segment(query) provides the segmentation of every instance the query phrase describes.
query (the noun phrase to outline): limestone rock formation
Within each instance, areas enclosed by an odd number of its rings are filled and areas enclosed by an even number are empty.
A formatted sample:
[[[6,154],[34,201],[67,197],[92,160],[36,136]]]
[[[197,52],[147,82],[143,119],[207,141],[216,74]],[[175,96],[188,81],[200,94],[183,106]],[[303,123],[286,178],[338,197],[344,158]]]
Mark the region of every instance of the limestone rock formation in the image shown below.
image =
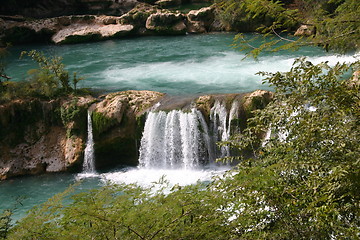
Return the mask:
[[[214,13],[215,9],[212,5],[212,7],[205,7],[198,10],[191,10],[187,15],[187,32],[192,33],[202,33],[210,31],[210,29],[215,20],[215,15]]]
[[[76,43],[94,41],[101,40],[105,39],[131,35],[131,31],[133,30],[133,25],[110,24],[104,25],[92,24],[90,25],[84,25],[70,26],[59,31],[52,36],[52,41],[57,44],[72,43]]]
[[[152,14],[147,18],[146,23],[146,28],[162,34],[185,34],[186,32],[186,26],[184,22],[184,17],[181,13],[163,12],[159,12],[157,13]]]
[[[353,77],[349,79],[348,86],[355,88],[358,87],[356,88],[360,87],[360,70],[357,70],[356,72],[355,70],[352,76]]]
[[[257,90],[245,96],[245,100],[243,104],[243,107],[246,112],[248,117],[250,117],[252,109],[253,110],[258,109],[262,109],[272,100],[274,96],[272,92],[267,91],[263,90]]]
[[[36,41],[44,42],[45,41],[57,43],[74,43],[92,41],[127,36],[132,34],[133,26],[121,24],[119,22],[120,17],[99,16],[87,15],[77,15],[75,16],[66,16],[37,20],[32,20],[20,22],[13,21],[9,21],[0,25],[4,29],[2,39],[4,42],[19,43],[26,43]]]
[[[62,44],[86,42],[98,41],[113,38],[121,38],[131,36],[158,35],[176,35],[188,33],[202,33],[214,30],[220,30],[216,26],[215,19],[215,6],[202,8],[198,10],[193,10],[186,14],[159,8],[163,4],[178,4],[183,3],[179,0],[162,0],[157,2],[158,5],[151,5],[147,3],[139,3],[135,0],[125,0],[123,4],[127,3],[133,8],[120,16],[98,15],[72,15],[39,19],[28,19],[21,16],[0,16],[0,42],[5,43],[20,44],[36,42],[52,42],[58,44]],[[91,0],[81,0],[81,4],[87,4],[91,5],[92,10],[96,10],[98,4],[102,6],[108,4],[120,4],[120,2],[112,0],[95,1]]]
[[[92,113],[95,148],[96,165],[98,168],[111,166],[115,166],[120,164],[137,165],[138,147],[142,127],[138,125],[143,124],[136,119],[140,119],[145,110],[151,107],[162,98],[165,94],[151,91],[126,91],[124,92],[119,92],[106,95],[104,99],[91,108],[93,112]]]
[[[71,15],[38,19],[30,19],[20,16],[0,16],[0,42],[4,43],[19,44],[38,42],[52,42],[58,44],[62,44],[86,42],[98,41],[113,38],[121,38],[130,36],[159,35],[176,35],[188,33],[202,33],[214,30],[220,30],[216,26],[215,19],[215,6],[202,8],[198,10],[192,10],[187,14],[160,8],[172,4],[182,4],[181,0],[163,0],[157,1],[157,5],[151,5],[147,3],[139,3],[135,0],[126,0],[122,1],[108,0],[97,1],[91,0],[81,0],[79,4],[87,4],[87,8],[91,8],[90,14],[96,12],[96,15]],[[120,16],[115,14],[113,16],[97,14],[106,6],[120,5],[125,4],[129,9]]]
[[[128,24],[133,25],[135,30],[137,34],[142,35],[143,35],[147,34],[145,26],[147,18],[153,13],[155,13],[160,10],[158,9],[154,6],[148,4],[142,3],[140,3],[130,11],[127,13],[121,16],[120,23],[123,24]]]
[[[0,18],[0,29],[2,29],[0,36],[0,41],[6,43],[19,44],[35,42],[51,42],[59,44],[86,42],[105,40],[111,38],[120,38],[135,35],[145,35],[168,34],[170,35],[186,33],[185,17],[180,13],[167,10],[162,10],[154,6],[143,3],[138,5],[130,11],[120,17],[115,16],[95,15],[78,15],[64,16],[44,19],[28,20],[23,19],[19,20],[12,18],[14,17],[4,19]]]
[[[87,105],[93,98],[76,102],[76,112],[72,111],[66,111],[68,105],[72,105],[70,100],[43,101],[37,100],[17,100],[0,106],[0,179],[4,179],[15,176],[33,174],[38,174],[46,172],[55,172],[75,170],[81,163],[82,159],[86,128],[83,124],[86,119],[86,114]]]
[[[295,33],[294,36],[311,36],[315,34],[316,32],[315,26],[310,24],[304,24],[300,26]]]

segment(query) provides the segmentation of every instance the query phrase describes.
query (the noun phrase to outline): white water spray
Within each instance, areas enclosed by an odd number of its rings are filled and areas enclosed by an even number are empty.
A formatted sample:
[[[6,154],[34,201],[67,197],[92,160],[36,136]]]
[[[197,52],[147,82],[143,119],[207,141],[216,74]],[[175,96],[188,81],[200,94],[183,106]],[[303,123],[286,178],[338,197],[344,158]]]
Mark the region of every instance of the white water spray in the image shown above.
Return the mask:
[[[84,155],[83,169],[83,173],[96,173],[95,168],[94,146],[93,137],[92,124],[91,113],[92,112],[88,112],[87,117],[87,123],[88,121],[87,127],[88,133],[86,145]]]

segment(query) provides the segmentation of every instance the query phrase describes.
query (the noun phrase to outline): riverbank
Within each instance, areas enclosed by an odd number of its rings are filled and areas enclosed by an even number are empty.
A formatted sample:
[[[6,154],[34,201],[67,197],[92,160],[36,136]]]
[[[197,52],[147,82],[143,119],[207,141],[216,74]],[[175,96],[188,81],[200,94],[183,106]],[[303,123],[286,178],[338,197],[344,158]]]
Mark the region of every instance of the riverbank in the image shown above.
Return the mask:
[[[152,5],[144,3],[138,3],[135,7],[126,13],[120,16],[98,15],[73,15],[39,19],[29,19],[19,16],[0,16],[0,41],[4,43],[16,44],[35,43],[41,42],[45,43],[49,42],[57,44],[63,44],[98,41],[113,39],[120,39],[138,36],[161,35],[184,35],[187,33],[201,33],[224,30],[215,18],[215,7],[214,5],[196,10],[192,10],[186,13],[161,7],[161,5]]]

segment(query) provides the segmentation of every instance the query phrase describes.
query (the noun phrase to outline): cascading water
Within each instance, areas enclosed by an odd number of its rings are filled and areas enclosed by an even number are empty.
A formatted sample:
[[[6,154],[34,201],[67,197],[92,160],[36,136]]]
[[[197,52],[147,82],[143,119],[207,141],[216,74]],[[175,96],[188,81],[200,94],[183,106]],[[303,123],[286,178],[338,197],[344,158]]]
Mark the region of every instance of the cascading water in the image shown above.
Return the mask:
[[[233,101],[229,114],[226,108],[225,103],[218,100],[216,100],[213,107],[211,109],[210,115],[210,119],[212,123],[212,128],[214,136],[214,142],[221,141],[228,141],[232,132],[231,126],[234,119],[238,118],[239,112],[239,105],[238,101]],[[220,152],[216,155],[219,157],[223,157],[230,156],[230,148],[227,146],[220,146]],[[215,148],[214,152],[218,152],[216,147],[214,144]]]
[[[239,126],[235,125],[234,127],[233,124],[233,120],[235,120],[239,118],[239,102],[235,100],[236,101],[233,101],[229,114],[228,130],[227,128],[228,134],[226,135],[230,136],[230,135],[240,131]]]
[[[95,164],[94,147],[93,136],[92,125],[91,112],[88,111],[87,118],[87,140],[85,149],[84,153],[83,172],[84,173],[96,173],[95,168]]]
[[[139,162],[141,167],[148,168],[179,168],[192,169],[197,167],[201,164],[208,163],[213,159],[213,155],[207,125],[201,113],[197,110],[193,108],[188,112],[183,112],[179,110],[173,110],[169,112],[160,111],[158,112],[149,112],[145,125],[143,135],[141,142]]]
[[[193,108],[187,111],[173,110],[167,112],[157,110],[158,105],[148,113],[144,128],[139,151],[139,167],[104,175],[105,180],[117,183],[119,182],[129,184],[134,183],[146,186],[161,182],[159,179],[165,180],[172,186],[175,184],[184,185],[196,183],[198,181],[210,181],[213,176],[217,176],[230,168],[229,164],[215,164],[215,159],[222,156],[216,152],[220,150],[216,146],[216,142],[220,140],[228,140],[229,136],[233,132],[231,124],[232,119],[238,118],[238,111],[239,105],[235,100],[228,114],[224,104],[217,102],[211,111],[210,122],[211,129],[208,128],[208,124],[201,112],[195,108]],[[223,150],[226,157],[230,153],[230,149]],[[212,132],[216,129],[216,133]]]

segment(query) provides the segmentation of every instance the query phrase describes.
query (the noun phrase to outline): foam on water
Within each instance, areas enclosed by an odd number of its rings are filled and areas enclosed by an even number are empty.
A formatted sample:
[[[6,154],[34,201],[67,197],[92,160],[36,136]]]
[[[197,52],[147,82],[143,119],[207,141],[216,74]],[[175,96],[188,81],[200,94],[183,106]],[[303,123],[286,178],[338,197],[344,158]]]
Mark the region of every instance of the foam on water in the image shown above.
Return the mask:
[[[132,65],[116,64],[105,69],[102,73],[101,78],[106,85],[116,85],[116,84],[138,89],[149,89],[166,92],[171,94],[192,93],[231,92],[241,92],[252,91],[261,88],[269,89],[262,84],[262,77],[255,74],[260,71],[271,72],[281,71],[282,72],[289,71],[293,63],[296,58],[287,56],[269,56],[263,57],[256,61],[252,59],[248,59],[242,60],[243,54],[235,52],[225,52],[219,56],[209,57],[200,61],[193,60],[158,62],[151,62]],[[309,57],[308,60],[316,64],[324,61],[328,61],[330,65],[334,65],[338,62],[353,62],[357,59],[352,56],[334,56]],[[191,84],[192,88],[188,88],[189,84]]]
[[[76,175],[75,178],[76,180],[80,180],[88,178],[97,178],[101,176],[97,173],[80,173]]]
[[[203,182],[207,181],[211,181],[213,177],[223,175],[229,168],[225,167],[219,168],[214,167],[200,170],[184,169],[156,169],[134,168],[130,168],[123,171],[120,171],[102,174],[101,177],[104,182],[110,181],[111,183],[124,184],[136,184],[143,187],[150,187],[157,183],[162,179],[168,182],[170,187],[175,185],[186,186],[184,185],[194,184],[199,181]]]
[[[265,53],[256,60],[249,58],[244,59],[244,53],[234,50],[229,46],[232,42],[234,34],[210,34],[208,35],[196,35],[169,37],[146,37],[137,39],[115,40],[97,43],[62,46],[28,46],[29,49],[34,49],[62,56],[65,64],[70,71],[75,71],[86,79],[79,82],[79,87],[89,87],[112,91],[128,90],[132,89],[139,90],[151,90],[176,95],[204,93],[222,93],[249,92],[260,88],[270,89],[270,87],[262,84],[262,77],[255,74],[260,71],[274,72],[279,71],[289,71],[295,59],[302,56],[306,56],[315,64],[327,60],[331,66],[338,62],[353,62],[359,58],[359,54],[342,56],[324,52],[322,48],[310,47],[305,47],[295,52],[283,51],[271,54]],[[36,65],[29,59],[17,59],[22,50],[29,50],[19,46],[11,49],[13,54],[7,65],[7,73],[14,80],[22,80],[26,78],[26,72]]]

